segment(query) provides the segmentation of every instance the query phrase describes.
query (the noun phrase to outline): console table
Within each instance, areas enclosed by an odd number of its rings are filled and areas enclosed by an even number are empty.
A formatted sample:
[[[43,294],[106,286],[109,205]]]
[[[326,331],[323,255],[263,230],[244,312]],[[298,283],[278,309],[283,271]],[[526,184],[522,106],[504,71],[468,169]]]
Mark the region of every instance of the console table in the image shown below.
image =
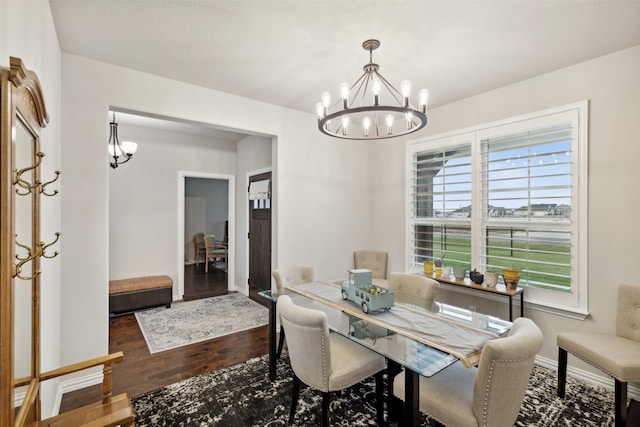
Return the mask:
[[[433,279],[441,283],[478,291],[487,292],[497,295],[508,297],[509,301],[509,321],[513,321],[512,306],[514,297],[519,295],[520,303],[520,317],[524,317],[524,288],[518,286],[515,290],[507,289],[504,284],[498,284],[494,287],[490,287],[485,284],[477,284],[473,282],[465,280],[456,280],[451,276],[446,277],[444,276],[436,277],[435,274],[429,275],[425,275],[424,272],[418,272],[417,275],[425,276]]]

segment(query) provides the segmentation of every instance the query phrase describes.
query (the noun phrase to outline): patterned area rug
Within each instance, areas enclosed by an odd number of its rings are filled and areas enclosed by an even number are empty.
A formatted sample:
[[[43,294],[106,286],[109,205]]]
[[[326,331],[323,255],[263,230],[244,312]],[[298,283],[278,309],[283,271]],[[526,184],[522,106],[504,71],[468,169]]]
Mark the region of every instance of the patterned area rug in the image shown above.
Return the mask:
[[[134,313],[151,353],[155,353],[241,331],[268,324],[268,309],[239,293],[235,293],[222,296],[192,301],[174,303],[170,308],[160,307]]]
[[[223,426],[227,427],[264,426],[286,426],[290,407],[291,385],[291,372],[285,350],[278,362],[277,380],[271,383],[268,378],[268,356],[262,356],[234,366],[182,381],[132,398],[132,402],[136,416],[136,426]],[[566,400],[556,398],[556,372],[546,368],[535,366],[521,410],[515,426],[613,426],[613,393],[602,388],[593,387],[568,376]],[[341,392],[332,394],[330,410],[330,426],[375,426],[375,382],[370,379]],[[294,425],[301,426],[320,425],[321,409],[321,394],[307,387],[300,390],[300,399]],[[431,426],[429,417],[422,415],[422,426]]]

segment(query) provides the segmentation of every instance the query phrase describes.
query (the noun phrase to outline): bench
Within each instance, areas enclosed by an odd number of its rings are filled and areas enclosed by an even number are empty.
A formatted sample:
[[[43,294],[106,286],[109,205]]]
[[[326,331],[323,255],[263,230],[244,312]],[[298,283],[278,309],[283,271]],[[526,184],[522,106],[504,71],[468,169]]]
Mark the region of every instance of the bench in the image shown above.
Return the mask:
[[[138,310],[163,305],[170,309],[172,298],[172,293],[173,281],[169,276],[164,275],[160,276],[150,276],[109,281],[109,311],[110,315],[116,315],[129,313]]]

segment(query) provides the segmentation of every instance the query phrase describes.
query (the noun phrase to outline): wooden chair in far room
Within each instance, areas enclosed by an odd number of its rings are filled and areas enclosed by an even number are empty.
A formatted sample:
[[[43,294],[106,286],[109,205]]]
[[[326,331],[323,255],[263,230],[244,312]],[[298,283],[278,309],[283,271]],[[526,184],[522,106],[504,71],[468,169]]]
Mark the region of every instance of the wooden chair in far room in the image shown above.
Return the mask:
[[[322,426],[329,426],[329,392],[345,389],[371,376],[376,376],[376,389],[377,425],[384,425],[383,392],[383,371],[386,365],[384,357],[338,334],[329,332],[326,313],[295,305],[287,294],[279,297],[277,304],[287,336],[290,363],[294,373],[293,382],[292,399],[289,424],[293,424],[298,400],[301,381],[313,388],[322,392]]]
[[[400,273],[390,273],[389,278],[389,289],[394,291],[395,295],[395,300],[398,302],[411,304],[419,306],[431,311],[439,286],[439,282],[430,278],[412,274]]]
[[[314,281],[314,271],[312,267],[300,266],[295,266],[297,267],[284,268],[273,270],[272,275],[273,275],[278,292],[282,292],[286,285],[293,285],[310,282]],[[284,344],[285,334],[280,317],[278,316],[280,326],[279,341],[277,352],[277,357],[279,358]]]
[[[196,266],[199,265],[200,256],[201,254],[206,256],[206,249],[204,239],[204,233],[200,232],[198,232],[193,235],[193,241],[194,245],[195,253]]]
[[[228,250],[226,246],[215,240],[215,235],[207,235],[204,237],[205,247],[205,273],[208,273],[209,265],[210,261],[213,260],[214,268],[218,260],[224,263],[224,272],[228,271]]]
[[[614,404],[615,427],[622,427],[626,426],[627,402],[627,383],[640,381],[640,286],[621,285],[618,291],[617,313],[615,335],[606,333],[588,332],[567,332],[559,333],[557,337],[557,344],[559,349],[558,360],[558,396],[564,399],[565,393],[567,366],[567,353],[570,353],[610,375],[614,380],[615,406]]]
[[[420,399],[419,404],[420,410],[444,425],[460,427],[476,427],[480,426],[503,427],[512,427],[516,420],[527,388],[536,353],[541,349],[543,341],[542,333],[532,320],[521,317],[514,321],[508,337],[490,340],[484,345],[477,369],[464,367],[459,361],[430,378],[420,377],[419,381]],[[405,380],[404,371],[396,376],[393,386],[394,395],[404,400]]]
[[[354,267],[357,269],[367,269],[372,271],[373,284],[385,287],[388,285],[387,276],[387,266],[388,256],[387,252],[370,250],[359,250],[354,252]]]

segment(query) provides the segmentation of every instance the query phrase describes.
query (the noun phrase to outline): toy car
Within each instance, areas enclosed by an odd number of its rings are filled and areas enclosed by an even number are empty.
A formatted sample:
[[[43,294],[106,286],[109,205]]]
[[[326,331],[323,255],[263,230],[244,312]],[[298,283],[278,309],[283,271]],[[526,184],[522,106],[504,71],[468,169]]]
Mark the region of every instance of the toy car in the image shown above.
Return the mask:
[[[383,287],[372,284],[372,274],[371,270],[363,269],[352,269],[347,271],[349,272],[349,279],[343,282],[341,287],[342,298],[345,300],[350,300],[361,306],[364,313],[368,313],[375,310],[390,309],[394,304],[394,292]]]

